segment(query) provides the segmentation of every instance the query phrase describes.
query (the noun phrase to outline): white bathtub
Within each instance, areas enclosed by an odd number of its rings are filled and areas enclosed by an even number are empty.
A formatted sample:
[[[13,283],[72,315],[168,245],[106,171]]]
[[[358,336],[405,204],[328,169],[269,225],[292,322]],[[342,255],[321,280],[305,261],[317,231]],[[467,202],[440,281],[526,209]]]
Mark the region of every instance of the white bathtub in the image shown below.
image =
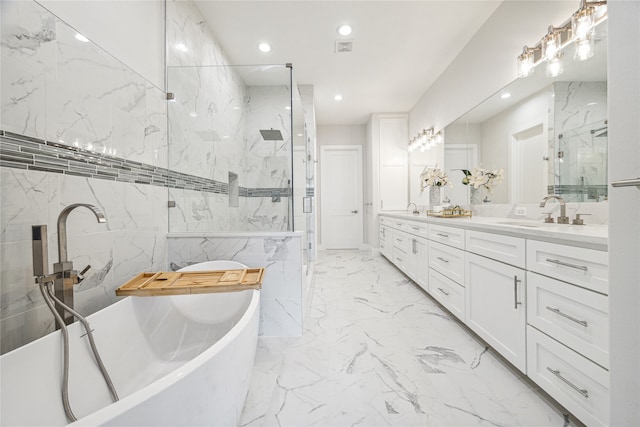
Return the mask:
[[[237,425],[246,397],[257,344],[259,313],[259,291],[244,291],[231,293],[151,297],[128,297],[88,317],[100,353],[121,400],[112,404],[107,387],[92,357],[87,339],[78,321],[69,327],[71,345],[69,393],[71,407],[78,419],[72,426],[116,425],[121,426],[195,426],[208,425],[231,426]],[[0,426],[60,426],[68,424],[61,400],[62,366],[62,339],[57,331],[0,357],[1,390]],[[216,264],[202,263],[188,268],[192,270],[236,268],[242,264]]]

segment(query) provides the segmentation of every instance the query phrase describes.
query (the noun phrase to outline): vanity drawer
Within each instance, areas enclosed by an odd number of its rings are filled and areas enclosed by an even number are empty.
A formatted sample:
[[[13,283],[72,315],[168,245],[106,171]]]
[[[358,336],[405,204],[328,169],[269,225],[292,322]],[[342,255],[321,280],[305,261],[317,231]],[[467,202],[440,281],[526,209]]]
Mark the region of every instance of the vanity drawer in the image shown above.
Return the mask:
[[[431,241],[429,243],[429,267],[437,271],[463,286],[464,286],[464,251],[435,242]]]
[[[412,234],[427,238],[429,237],[428,232],[428,224],[426,223],[411,221],[406,222],[406,231]]]
[[[465,246],[465,230],[457,228],[438,225],[430,224],[428,230],[428,237],[430,240],[438,242],[464,250]]]
[[[434,270],[429,267],[428,293],[439,302],[458,318],[464,322],[465,320],[465,291],[463,287],[445,276]]]
[[[525,239],[482,232],[467,230],[465,234],[465,247],[467,251],[503,262],[521,268],[525,268],[526,260],[525,252],[526,248],[526,243]]]
[[[411,253],[412,251],[412,236],[405,232],[397,230],[393,230],[393,247],[399,249],[406,254]]]
[[[542,276],[535,273],[527,272],[527,317],[528,323],[605,368],[609,368],[609,329],[608,298],[604,295]]]
[[[589,426],[608,426],[609,414],[609,372],[575,352],[532,327],[527,326],[527,375],[543,389],[580,420]]]
[[[527,240],[527,269],[544,275],[581,286],[601,293],[608,294],[608,252],[562,245],[531,240]]]
[[[390,218],[387,224],[388,225],[393,228],[399,230],[406,230],[407,226],[407,222],[403,220],[395,218]]]

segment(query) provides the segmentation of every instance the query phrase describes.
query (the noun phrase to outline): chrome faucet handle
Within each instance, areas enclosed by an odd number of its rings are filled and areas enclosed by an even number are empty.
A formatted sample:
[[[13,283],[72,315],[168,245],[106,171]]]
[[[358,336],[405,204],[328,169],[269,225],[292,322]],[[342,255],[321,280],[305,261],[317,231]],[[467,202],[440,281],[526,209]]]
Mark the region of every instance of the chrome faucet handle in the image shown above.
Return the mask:
[[[91,265],[87,265],[82,271],[77,274],[77,283],[79,283],[85,279],[85,278],[84,274],[89,270],[91,269]]]
[[[576,217],[573,221],[572,224],[575,225],[584,225],[584,222],[581,216],[588,216],[592,214],[588,214],[582,213],[583,214],[577,213],[576,212]]]
[[[557,223],[560,224],[569,224],[569,217],[567,216],[558,216],[557,219]]]
[[[555,223],[554,218],[552,218],[552,212],[546,213],[547,217],[544,219],[544,223]]]

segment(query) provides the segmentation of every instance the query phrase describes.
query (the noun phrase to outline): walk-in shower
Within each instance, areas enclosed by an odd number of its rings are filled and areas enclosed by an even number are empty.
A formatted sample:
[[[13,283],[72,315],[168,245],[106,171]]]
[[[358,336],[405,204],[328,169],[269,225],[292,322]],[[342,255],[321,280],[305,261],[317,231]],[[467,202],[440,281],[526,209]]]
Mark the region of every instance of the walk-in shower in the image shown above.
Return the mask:
[[[168,147],[169,169],[176,172],[175,184],[169,190],[169,232],[235,232],[296,231],[305,229],[306,218],[296,213],[302,210],[302,201],[309,193],[305,170],[313,154],[305,134],[305,118],[298,88],[293,79],[293,67],[289,64],[257,66],[184,66],[168,67],[167,86],[172,100],[168,104]]]
[[[606,120],[595,121],[562,133],[558,137],[558,178],[559,184],[556,188],[558,194],[562,195],[565,200],[573,202],[602,201],[607,195],[608,157],[608,128]]]

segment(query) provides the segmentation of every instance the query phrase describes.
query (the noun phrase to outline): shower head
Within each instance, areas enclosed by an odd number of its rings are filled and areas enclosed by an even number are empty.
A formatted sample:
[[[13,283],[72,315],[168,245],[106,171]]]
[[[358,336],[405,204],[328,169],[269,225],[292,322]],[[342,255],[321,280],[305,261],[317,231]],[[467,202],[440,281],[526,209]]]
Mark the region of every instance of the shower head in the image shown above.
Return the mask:
[[[260,132],[262,136],[265,141],[274,141],[278,140],[280,141],[284,139],[280,130],[276,130],[272,129],[266,130],[260,130]]]

